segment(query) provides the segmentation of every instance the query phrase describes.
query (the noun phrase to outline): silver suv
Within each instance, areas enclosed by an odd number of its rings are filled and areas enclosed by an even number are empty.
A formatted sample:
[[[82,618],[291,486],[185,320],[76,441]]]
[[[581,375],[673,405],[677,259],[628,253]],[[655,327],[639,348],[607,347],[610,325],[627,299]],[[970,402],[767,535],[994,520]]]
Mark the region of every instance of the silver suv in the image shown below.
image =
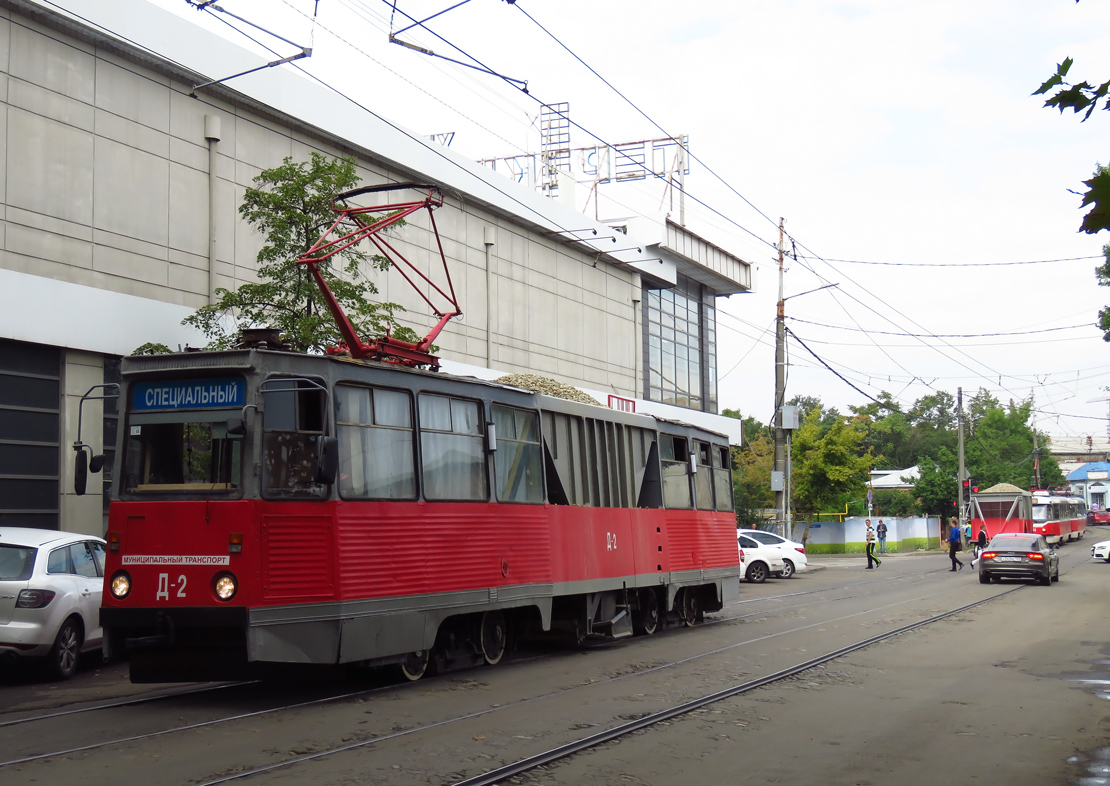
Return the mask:
[[[75,674],[81,652],[100,648],[102,636],[99,620],[104,571],[105,541],[98,537],[58,531],[0,526],[0,660],[11,662],[26,658],[42,659],[51,677],[67,679]]]

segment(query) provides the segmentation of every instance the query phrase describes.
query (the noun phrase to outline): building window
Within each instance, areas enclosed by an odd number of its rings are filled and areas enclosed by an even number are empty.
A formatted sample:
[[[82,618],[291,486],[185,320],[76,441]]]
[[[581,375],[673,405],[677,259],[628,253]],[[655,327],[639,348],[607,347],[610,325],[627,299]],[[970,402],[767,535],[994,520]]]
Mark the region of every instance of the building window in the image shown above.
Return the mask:
[[[58,348],[0,339],[0,526],[20,526],[59,529],[60,459],[60,388],[61,354]]]
[[[715,291],[679,274],[675,288],[661,290],[647,289],[643,298],[645,354],[645,399],[708,412],[717,412],[716,338]]]

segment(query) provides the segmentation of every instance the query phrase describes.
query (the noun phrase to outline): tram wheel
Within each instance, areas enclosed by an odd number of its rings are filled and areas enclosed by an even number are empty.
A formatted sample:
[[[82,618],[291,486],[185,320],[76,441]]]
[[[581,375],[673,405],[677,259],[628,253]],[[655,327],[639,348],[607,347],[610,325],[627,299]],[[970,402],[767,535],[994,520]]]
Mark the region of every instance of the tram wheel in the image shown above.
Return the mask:
[[[700,603],[697,592],[695,588],[688,587],[683,590],[682,609],[683,622],[687,627],[691,627],[696,624],[700,611]]]
[[[422,678],[427,672],[429,665],[431,652],[427,649],[410,653],[397,665],[403,678],[409,681],[416,681]]]
[[[657,594],[651,589],[640,590],[639,599],[639,608],[634,615],[633,619],[635,632],[640,635],[651,636],[657,631],[659,623],[659,606]]]
[[[491,610],[483,614],[480,626],[480,645],[485,662],[489,665],[495,665],[500,662],[506,650],[507,636],[507,626],[503,612],[496,610]]]

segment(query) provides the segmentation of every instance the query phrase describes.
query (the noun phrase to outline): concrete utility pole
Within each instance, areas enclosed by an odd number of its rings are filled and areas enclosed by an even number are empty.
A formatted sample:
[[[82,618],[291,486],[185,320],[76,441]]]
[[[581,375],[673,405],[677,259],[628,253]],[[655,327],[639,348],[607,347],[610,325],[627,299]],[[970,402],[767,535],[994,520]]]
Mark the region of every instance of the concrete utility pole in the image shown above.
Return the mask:
[[[787,516],[786,508],[789,503],[786,487],[786,442],[782,419],[782,408],[785,402],[785,338],[783,269],[784,265],[784,219],[780,217],[778,253],[779,285],[776,324],[774,429],[774,465],[772,475],[772,489],[775,493],[776,507],[776,531],[781,535],[788,537],[785,531]]]
[[[966,478],[964,447],[964,423],[962,401],[962,388],[958,387],[957,392],[958,449],[958,470],[957,477],[958,497],[957,501],[958,513],[958,523],[962,538],[967,522],[967,509],[965,505],[963,490],[963,482]]]

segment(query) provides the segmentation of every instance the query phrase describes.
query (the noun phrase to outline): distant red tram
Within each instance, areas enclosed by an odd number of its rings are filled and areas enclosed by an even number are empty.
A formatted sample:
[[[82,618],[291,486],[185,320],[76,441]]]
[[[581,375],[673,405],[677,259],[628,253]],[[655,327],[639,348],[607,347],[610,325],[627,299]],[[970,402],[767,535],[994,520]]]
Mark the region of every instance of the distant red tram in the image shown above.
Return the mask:
[[[981,527],[985,526],[989,538],[1004,532],[1042,534],[1050,545],[1060,545],[1069,541],[1081,539],[1085,533],[1087,508],[1083,499],[1068,493],[1043,490],[1027,491],[1003,484],[972,494],[969,511],[969,522],[972,528],[972,538],[976,537]]]
[[[287,664],[397,666],[412,680],[435,668],[498,662],[515,635],[556,631],[574,640],[652,633],[666,620],[691,624],[738,595],[739,574],[728,445],[725,436],[683,424],[560,399],[508,386],[371,361],[254,349],[131,357],[123,359],[121,437],[109,516],[106,579],[101,615],[107,657],[127,653],[134,682],[252,677]]]

